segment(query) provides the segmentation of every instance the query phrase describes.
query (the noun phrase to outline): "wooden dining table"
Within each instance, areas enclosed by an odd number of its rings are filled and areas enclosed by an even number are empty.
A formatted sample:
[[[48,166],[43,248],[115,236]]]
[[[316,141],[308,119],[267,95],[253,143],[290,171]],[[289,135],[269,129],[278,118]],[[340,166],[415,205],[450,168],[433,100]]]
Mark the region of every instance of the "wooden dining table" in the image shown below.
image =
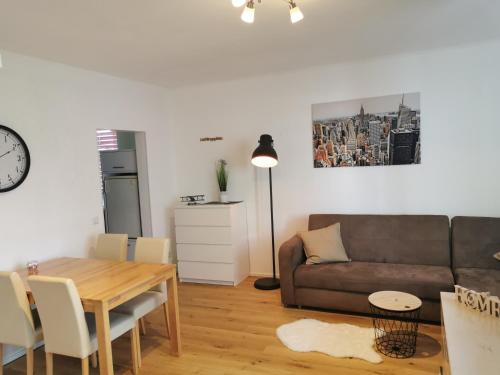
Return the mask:
[[[128,301],[162,282],[166,283],[168,308],[164,313],[168,315],[171,349],[171,355],[181,356],[181,349],[179,315],[176,272],[176,266],[172,264],[160,264],[74,258],[58,258],[40,263],[38,267],[38,275],[69,278],[73,280],[79,292],[84,311],[95,313],[98,344],[100,375],[109,375],[114,374],[110,333],[109,311],[123,303]],[[17,271],[23,280],[30,302],[36,304],[27,281],[29,275],[27,269],[21,269]]]

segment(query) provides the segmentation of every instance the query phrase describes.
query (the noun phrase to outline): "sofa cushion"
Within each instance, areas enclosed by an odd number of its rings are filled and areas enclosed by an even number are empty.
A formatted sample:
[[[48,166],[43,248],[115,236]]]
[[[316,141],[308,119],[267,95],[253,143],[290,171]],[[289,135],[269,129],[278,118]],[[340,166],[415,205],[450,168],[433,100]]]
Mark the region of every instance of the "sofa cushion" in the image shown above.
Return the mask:
[[[346,252],[353,261],[387,263],[447,266],[451,265],[449,225],[449,220],[447,216],[422,215],[353,215],[331,214],[317,214],[309,216],[309,230],[319,229],[340,222],[342,230],[342,239]]]
[[[500,297],[500,270],[473,268],[456,268],[454,272],[457,284],[466,288],[474,290],[478,292],[489,292],[493,295]]]
[[[363,293],[368,294],[378,291],[385,290],[401,291],[411,293],[421,298],[439,300],[441,291],[453,292],[454,288],[454,280],[450,267],[382,263],[356,262],[350,263],[341,263],[310,265],[300,265],[295,272],[295,286],[299,287],[323,289]]]
[[[453,268],[486,268],[500,271],[500,262],[494,258],[494,254],[500,251],[500,218],[474,217],[454,217],[451,224],[452,232],[452,242]]]
[[[303,232],[300,232],[299,235],[302,239],[305,252],[307,256],[307,264],[313,264],[333,262],[348,262],[349,260],[342,242],[340,228],[340,224],[335,224],[321,229]]]

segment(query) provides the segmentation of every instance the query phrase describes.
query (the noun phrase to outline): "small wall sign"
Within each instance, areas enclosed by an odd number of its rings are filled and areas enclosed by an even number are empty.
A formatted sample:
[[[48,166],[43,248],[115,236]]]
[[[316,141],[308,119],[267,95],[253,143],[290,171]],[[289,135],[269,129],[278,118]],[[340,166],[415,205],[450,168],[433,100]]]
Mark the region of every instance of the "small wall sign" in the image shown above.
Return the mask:
[[[473,310],[475,310],[481,313],[486,313],[496,318],[500,318],[500,299],[496,296],[492,296],[488,293],[484,293],[478,292],[462,287],[458,285],[455,285],[455,294],[458,301]]]
[[[223,139],[223,137],[218,136],[216,137],[204,137],[200,138],[200,142],[209,142],[222,141]]]

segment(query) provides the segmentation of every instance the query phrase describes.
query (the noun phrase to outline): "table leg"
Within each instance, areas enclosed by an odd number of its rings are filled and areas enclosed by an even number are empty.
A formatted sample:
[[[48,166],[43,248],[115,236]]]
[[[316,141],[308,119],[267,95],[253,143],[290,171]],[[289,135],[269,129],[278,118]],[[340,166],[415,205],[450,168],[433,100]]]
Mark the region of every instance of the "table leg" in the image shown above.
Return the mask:
[[[165,303],[162,305],[165,322],[166,330],[166,338],[167,336],[170,340],[170,327],[169,318],[168,305],[169,304]]]
[[[169,330],[171,345],[171,350],[173,355],[180,356],[181,354],[180,323],[179,320],[179,310],[177,288],[176,272],[174,271],[172,277],[166,280],[167,292],[167,296],[169,321],[170,325]]]
[[[110,333],[109,311],[107,305],[102,303],[95,303],[95,314],[97,333],[98,341],[99,363],[100,375],[113,375],[114,373],[113,369],[112,352]]]

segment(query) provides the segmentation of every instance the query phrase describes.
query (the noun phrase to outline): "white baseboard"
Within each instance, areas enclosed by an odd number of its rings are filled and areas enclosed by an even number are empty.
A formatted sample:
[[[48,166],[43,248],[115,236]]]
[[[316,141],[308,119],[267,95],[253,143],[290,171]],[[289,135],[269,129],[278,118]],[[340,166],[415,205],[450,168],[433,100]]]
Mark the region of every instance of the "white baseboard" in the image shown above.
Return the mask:
[[[254,277],[272,277],[272,274],[267,273],[251,272],[249,276]],[[277,274],[276,277],[279,278],[279,274]]]
[[[232,286],[235,284],[232,282],[219,281],[200,279],[184,278],[180,278],[179,281],[182,282],[199,284],[203,284],[220,285]]]
[[[24,348],[15,348],[15,350],[10,351],[10,350],[5,352],[5,354],[3,358],[3,364],[5,365],[18,359],[26,354],[26,352]]]
[[[25,348],[8,346],[8,347],[14,349],[12,350],[4,350],[3,365],[6,365],[20,358],[26,354],[26,352]],[[36,344],[34,348],[36,349],[40,347],[45,343],[41,342],[40,342]]]

